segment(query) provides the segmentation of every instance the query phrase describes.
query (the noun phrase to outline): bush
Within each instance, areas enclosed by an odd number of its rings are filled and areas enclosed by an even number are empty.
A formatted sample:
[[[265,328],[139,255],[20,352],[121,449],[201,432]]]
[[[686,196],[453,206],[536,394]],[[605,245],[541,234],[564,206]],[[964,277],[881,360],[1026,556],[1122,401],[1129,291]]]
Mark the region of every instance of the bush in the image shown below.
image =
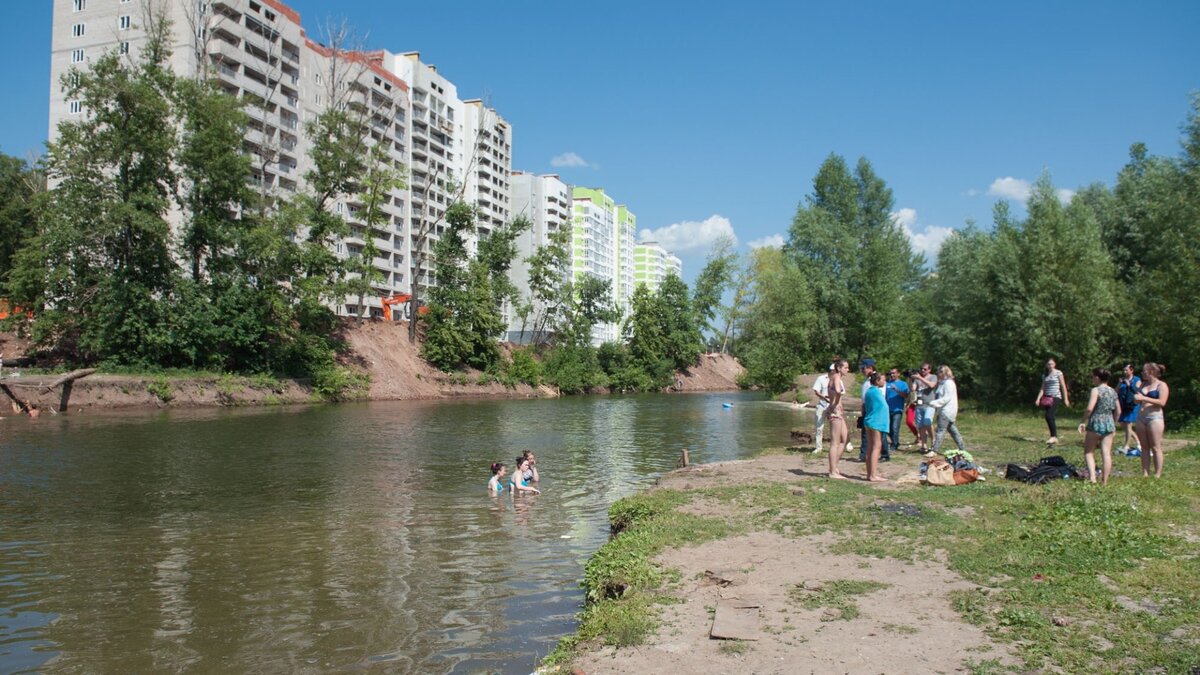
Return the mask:
[[[504,370],[506,376],[514,381],[522,382],[536,388],[541,383],[543,376],[543,366],[533,355],[531,348],[513,350],[511,361],[505,363]]]
[[[174,397],[173,389],[169,380],[165,376],[161,376],[146,385],[147,391],[157,397],[163,403],[169,403]]]
[[[549,353],[544,362],[545,380],[558,387],[562,393],[568,394],[581,393],[599,387],[606,386],[608,381],[598,362],[595,349],[589,345],[573,346],[560,346]]]

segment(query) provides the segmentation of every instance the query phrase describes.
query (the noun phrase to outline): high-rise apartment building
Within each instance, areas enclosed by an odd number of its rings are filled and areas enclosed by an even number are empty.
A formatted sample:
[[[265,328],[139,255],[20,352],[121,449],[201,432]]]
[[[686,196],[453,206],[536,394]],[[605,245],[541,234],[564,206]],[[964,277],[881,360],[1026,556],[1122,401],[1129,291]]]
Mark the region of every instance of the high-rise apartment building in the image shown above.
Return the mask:
[[[533,302],[528,316],[522,317],[513,312],[509,316],[507,340],[521,344],[547,339],[546,326],[536,325],[545,307],[531,300],[531,286],[529,280],[529,266],[526,259],[547,243],[552,234],[571,228],[572,188],[555,175],[536,175],[513,171],[511,180],[512,218],[524,217],[530,221],[530,228],[521,234],[516,242],[518,252],[510,271],[510,278],[521,292],[523,300]],[[562,271],[565,277],[570,277],[570,268]]]
[[[623,316],[629,313],[633,289],[633,252],[636,218],[624,205],[619,205],[600,188],[574,187],[573,195],[572,273],[576,280],[587,274],[610,281],[612,300]],[[620,322],[597,325],[593,331],[593,343],[618,340]]]
[[[682,277],[682,262],[678,257],[672,254],[655,241],[643,241],[634,246],[633,260],[634,258],[633,275],[635,285],[646,285],[650,291],[657,291],[666,277],[671,274]]]
[[[512,139],[510,125],[480,101],[461,101],[453,84],[413,53],[398,55],[383,50],[364,52],[319,43],[306,36],[299,14],[278,0],[163,0],[149,5],[141,0],[54,0],[50,109],[50,139],[55,139],[58,123],[87,114],[80,102],[66,100],[59,82],[72,67],[84,68],[107,50],[135,58],[146,40],[147,6],[161,7],[171,26],[171,70],[184,77],[214,76],[226,91],[242,100],[250,120],[243,145],[254,161],[252,182],[265,196],[286,198],[305,188],[310,143],[304,127],[333,105],[362,116],[371,129],[368,144],[384,144],[393,165],[409,170],[406,187],[393,191],[383,208],[388,222],[368,227],[359,216],[363,206],[355,195],[337,195],[331,208],[349,222],[351,235],[333,245],[341,258],[362,254],[370,237],[380,253],[371,261],[381,278],[373,289],[378,296],[408,292],[413,286],[434,284],[431,261],[417,250],[419,244],[427,254],[441,229],[443,211],[457,197],[480,202],[480,230],[485,233],[508,218]],[[356,297],[335,307],[342,314],[357,314]],[[381,313],[380,297],[371,297],[363,311]],[[471,164],[472,154],[488,159]],[[414,279],[411,267],[420,262]]]

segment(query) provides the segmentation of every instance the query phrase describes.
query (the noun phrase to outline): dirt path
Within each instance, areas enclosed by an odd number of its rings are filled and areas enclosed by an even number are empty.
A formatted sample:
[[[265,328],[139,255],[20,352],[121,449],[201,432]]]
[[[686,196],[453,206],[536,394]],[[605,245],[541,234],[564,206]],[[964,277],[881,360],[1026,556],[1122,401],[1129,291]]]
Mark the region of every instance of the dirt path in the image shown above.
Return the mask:
[[[1014,662],[1005,647],[992,643],[980,629],[964,622],[951,607],[950,593],[975,588],[936,561],[911,563],[827,552],[835,537],[824,535],[792,539],[761,532],[668,552],[657,560],[664,566],[679,569],[685,582],[673,593],[684,601],[665,607],[662,627],[646,647],[593,651],[576,660],[574,665],[586,673],[635,673],[672,675],[679,673],[948,673],[960,671],[967,660]],[[709,637],[717,614],[731,613],[746,641],[720,640]],[[876,588],[831,601],[838,606],[812,606],[847,581],[874,582]],[[731,583],[716,583],[709,571]]]
[[[952,592],[979,588],[948,569],[940,551],[929,560],[903,561],[830,551],[841,538],[833,533],[790,538],[769,532],[752,533],[669,551],[655,559],[662,567],[678,569],[680,583],[664,592],[679,602],[663,606],[661,627],[645,646],[619,649],[601,648],[582,653],[572,664],[589,675],[600,673],[950,673],[963,671],[969,662],[1017,663],[1008,646],[993,642],[977,627],[964,621],[952,608]],[[746,460],[694,466],[664,475],[658,488],[684,490],[786,483],[800,490],[823,490],[826,455],[789,453]],[[916,481],[917,465],[924,459],[915,453],[902,453],[882,469],[892,482],[873,486],[883,495]],[[699,497],[682,509],[686,512],[719,519],[732,516],[738,504]],[[715,639],[711,633],[731,621],[742,640]],[[853,480],[860,481],[863,465],[844,461],[841,470]],[[842,607],[853,606],[848,617]]]

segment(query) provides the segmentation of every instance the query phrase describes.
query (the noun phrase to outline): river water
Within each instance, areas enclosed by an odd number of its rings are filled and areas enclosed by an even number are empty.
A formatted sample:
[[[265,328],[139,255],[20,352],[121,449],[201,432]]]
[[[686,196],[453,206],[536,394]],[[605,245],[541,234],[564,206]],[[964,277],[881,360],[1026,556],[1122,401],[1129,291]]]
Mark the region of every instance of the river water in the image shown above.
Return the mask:
[[[108,413],[0,420],[0,672],[307,672],[526,673],[573,627],[583,598],[578,585],[586,559],[607,539],[607,507],[674,466],[681,448],[688,447],[694,462],[728,460],[787,442],[789,428],[812,418],[747,394],[576,397],[552,400],[375,403],[231,410]],[[485,489],[491,461],[511,462],[523,447],[537,452],[543,495],[489,497]]]

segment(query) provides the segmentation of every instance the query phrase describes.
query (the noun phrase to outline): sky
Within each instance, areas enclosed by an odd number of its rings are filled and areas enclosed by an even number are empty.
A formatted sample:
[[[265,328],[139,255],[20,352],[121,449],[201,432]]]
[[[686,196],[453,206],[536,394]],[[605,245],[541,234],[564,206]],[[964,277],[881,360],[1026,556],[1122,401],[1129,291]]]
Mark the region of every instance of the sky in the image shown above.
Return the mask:
[[[1064,200],[1083,185],[1113,182],[1133,142],[1145,142],[1153,154],[1176,156],[1192,93],[1200,90],[1200,2],[977,2],[737,3],[647,2],[572,3],[382,2],[378,0],[291,0],[310,36],[320,39],[323,26],[344,21],[357,29],[366,48],[418,52],[457,85],[461,98],[483,98],[513,125],[514,170],[559,174],[569,183],[602,188],[637,215],[642,236],[656,239],[684,259],[685,279],[694,278],[716,238],[732,233],[741,250],[780,243],[822,160],[836,152],[852,165],[865,156],[894,192],[896,219],[908,230],[915,249],[932,259],[941,240],[971,220],[988,227],[994,202],[1010,199],[1019,215],[1030,184],[1047,171]],[[47,136],[51,0],[0,2],[0,49],[6,105],[0,106],[0,151],[19,156],[41,152]]]

